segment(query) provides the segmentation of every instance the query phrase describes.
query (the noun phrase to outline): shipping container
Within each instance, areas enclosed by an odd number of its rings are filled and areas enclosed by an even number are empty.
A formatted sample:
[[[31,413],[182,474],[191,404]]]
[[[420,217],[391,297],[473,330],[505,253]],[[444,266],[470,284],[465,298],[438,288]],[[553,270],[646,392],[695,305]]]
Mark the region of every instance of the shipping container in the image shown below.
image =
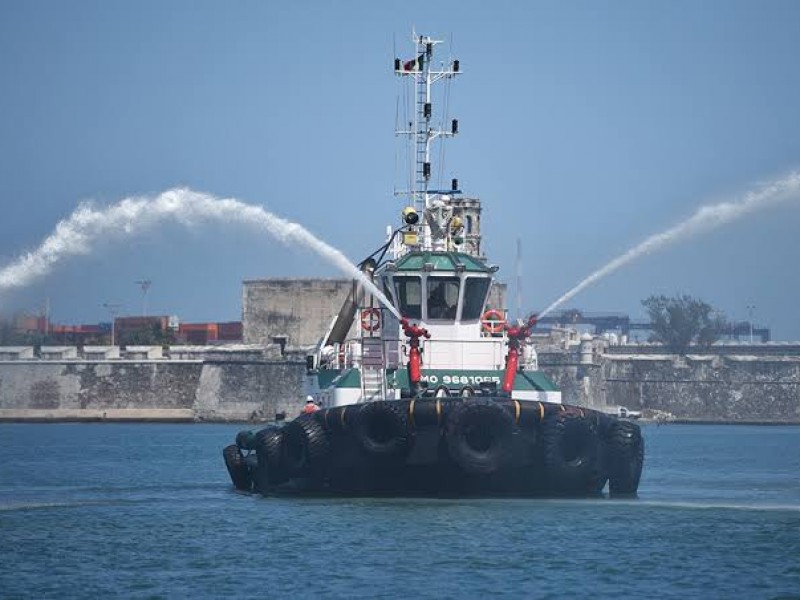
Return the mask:
[[[228,322],[218,323],[218,339],[221,341],[242,341],[243,329],[241,320],[235,322]]]

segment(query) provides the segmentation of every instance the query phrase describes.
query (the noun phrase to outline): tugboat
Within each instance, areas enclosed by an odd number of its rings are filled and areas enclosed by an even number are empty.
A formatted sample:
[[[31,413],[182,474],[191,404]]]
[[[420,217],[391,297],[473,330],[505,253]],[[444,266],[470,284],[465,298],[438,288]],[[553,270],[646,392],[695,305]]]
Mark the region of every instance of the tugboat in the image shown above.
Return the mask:
[[[395,133],[408,138],[412,165],[408,191],[396,192],[409,198],[398,229],[388,229],[386,242],[358,266],[383,292],[390,305],[384,306],[357,281],[313,355],[307,357],[308,403],[300,416],[281,426],[271,425],[257,431],[242,431],[222,453],[235,488],[264,494],[399,495],[456,496],[481,495],[540,496],[599,496],[608,482],[609,495],[636,495],[643,464],[644,442],[638,425],[605,413],[562,403],[561,393],[551,379],[538,368],[535,349],[527,343],[537,317],[510,324],[493,290],[493,275],[498,269],[483,258],[478,235],[479,201],[464,198],[455,178],[447,191],[431,184],[431,149],[434,141],[458,135],[458,121],[454,118],[445,129],[433,123],[432,86],[461,75],[459,60],[434,65],[433,52],[442,41],[414,34],[414,58],[408,61],[394,60],[394,73],[411,83],[412,115]]]

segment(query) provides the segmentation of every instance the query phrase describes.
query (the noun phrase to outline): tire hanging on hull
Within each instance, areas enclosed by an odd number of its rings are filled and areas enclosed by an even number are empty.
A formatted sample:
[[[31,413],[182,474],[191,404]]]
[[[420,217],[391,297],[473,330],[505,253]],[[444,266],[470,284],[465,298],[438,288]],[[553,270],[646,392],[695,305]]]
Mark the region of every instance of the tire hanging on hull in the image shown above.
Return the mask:
[[[580,410],[566,410],[549,415],[543,420],[541,434],[545,471],[551,491],[559,495],[575,495],[598,494],[605,483],[605,478],[601,475],[600,441],[592,422],[584,416]]]
[[[281,465],[286,471],[289,477],[314,477],[322,473],[330,455],[330,443],[328,435],[320,421],[313,415],[303,415],[290,422],[284,427],[281,443]]]
[[[232,444],[223,449],[223,456],[225,464],[234,486],[237,490],[246,491],[250,491],[252,484],[250,473],[240,449],[236,444]]]
[[[609,494],[614,495],[635,495],[638,489],[644,460],[644,440],[639,426],[628,421],[617,421],[610,426],[606,441],[607,449],[607,469],[609,476]]]
[[[236,438],[236,444],[240,449],[245,450],[255,450],[255,435],[252,431],[248,430],[244,430],[237,433]]]
[[[407,456],[411,448],[412,438],[409,431],[408,412],[408,402],[384,401],[374,401],[362,405],[358,414],[355,430],[356,435],[362,448],[369,456],[381,460],[403,459]]]
[[[254,443],[257,459],[257,475],[255,479],[256,486],[262,491],[267,488],[282,483],[288,479],[288,475],[281,462],[281,449],[283,432],[281,428],[273,426],[264,429],[256,433]]]
[[[456,403],[447,417],[445,428],[448,453],[455,463],[466,473],[472,475],[488,475],[496,472],[508,465],[512,450],[513,420],[504,408],[493,401],[485,399],[478,399]]]

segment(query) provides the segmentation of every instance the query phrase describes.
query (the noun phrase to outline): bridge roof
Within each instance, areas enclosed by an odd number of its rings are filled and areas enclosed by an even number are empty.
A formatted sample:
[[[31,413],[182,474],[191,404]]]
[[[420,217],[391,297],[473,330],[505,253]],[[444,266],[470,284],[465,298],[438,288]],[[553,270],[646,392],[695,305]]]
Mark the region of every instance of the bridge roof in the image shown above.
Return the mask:
[[[395,271],[450,271],[463,270],[469,272],[491,273],[495,271],[479,258],[464,253],[454,252],[422,251],[413,251],[403,256],[395,262]],[[426,263],[432,266],[425,269]]]

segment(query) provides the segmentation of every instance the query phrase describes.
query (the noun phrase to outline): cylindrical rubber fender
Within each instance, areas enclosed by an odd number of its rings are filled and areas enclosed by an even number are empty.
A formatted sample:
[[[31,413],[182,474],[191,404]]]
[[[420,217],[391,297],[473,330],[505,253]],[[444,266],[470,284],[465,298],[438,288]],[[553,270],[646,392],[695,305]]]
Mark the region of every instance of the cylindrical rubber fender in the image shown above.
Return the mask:
[[[607,470],[609,479],[609,494],[614,495],[635,495],[638,489],[644,461],[644,440],[639,426],[633,422],[616,420],[610,427],[606,441]]]
[[[433,397],[444,398],[449,398],[451,395],[451,391],[447,386],[443,385],[439,385],[434,389],[432,393]]]
[[[345,431],[350,428],[353,423],[358,412],[358,405],[344,405],[341,406],[324,409],[318,413],[318,417],[322,422],[325,428],[329,431],[336,432]]]
[[[447,408],[452,402],[450,399],[429,397],[430,398],[415,398],[410,401],[408,405],[408,411],[409,423],[413,429],[420,429],[430,427],[439,427],[443,425],[445,418]]]
[[[512,451],[513,421],[508,412],[501,406],[489,399],[477,398],[455,404],[447,417],[445,430],[448,452],[455,463],[459,465],[465,473],[486,475],[496,472],[509,464]]]
[[[573,408],[563,404],[557,403],[545,402],[541,404],[543,404],[544,410],[544,416],[543,420],[549,416],[553,414],[564,412],[568,410],[574,410]]]
[[[363,449],[368,455],[381,458],[398,458],[405,457],[410,450],[412,439],[409,432],[408,413],[409,402],[405,401],[372,401],[360,406],[357,420],[356,435]]]
[[[600,449],[600,441],[596,431],[591,422],[580,410],[569,409],[546,415],[541,427],[541,435],[545,470],[553,492],[557,494],[577,495],[598,494],[606,481],[601,472]]]
[[[234,487],[239,490],[248,491],[251,489],[252,481],[250,474],[241,451],[237,445],[233,444],[223,448],[223,453],[224,461]]]
[[[237,433],[236,438],[236,444],[240,449],[247,450],[255,450],[255,434],[250,430],[244,430]]]
[[[255,434],[255,447],[259,470],[267,475],[267,482],[272,485],[276,485],[287,480],[288,476],[285,469],[282,464],[281,447],[283,435],[282,428],[273,426],[263,429]]]
[[[330,441],[321,421],[316,418],[314,414],[300,416],[284,426],[281,444],[281,463],[290,477],[303,477],[319,475],[324,469],[330,454]]]
[[[515,425],[527,431],[534,429],[544,419],[545,413],[545,408],[544,403],[537,401],[520,400],[508,398],[497,398],[496,403],[508,411],[512,418]]]

